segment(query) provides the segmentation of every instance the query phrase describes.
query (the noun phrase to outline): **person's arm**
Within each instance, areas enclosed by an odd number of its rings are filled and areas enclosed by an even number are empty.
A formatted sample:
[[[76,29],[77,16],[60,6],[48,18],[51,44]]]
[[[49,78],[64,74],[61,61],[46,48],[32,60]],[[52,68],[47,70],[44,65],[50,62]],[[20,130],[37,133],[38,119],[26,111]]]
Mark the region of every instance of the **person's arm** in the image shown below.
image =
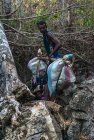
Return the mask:
[[[55,45],[55,48],[54,46],[53,50],[49,56],[50,58],[61,46],[61,44],[59,40],[55,37],[53,33],[49,32],[48,31],[48,35],[50,39]]]

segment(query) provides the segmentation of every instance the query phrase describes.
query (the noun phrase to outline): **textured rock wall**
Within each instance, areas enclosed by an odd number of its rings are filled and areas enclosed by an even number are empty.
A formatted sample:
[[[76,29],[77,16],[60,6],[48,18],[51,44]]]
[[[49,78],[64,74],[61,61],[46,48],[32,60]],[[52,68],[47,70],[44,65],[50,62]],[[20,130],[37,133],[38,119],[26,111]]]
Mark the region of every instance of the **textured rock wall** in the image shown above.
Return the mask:
[[[39,102],[32,103],[28,105],[22,106],[21,111],[22,115],[20,116],[19,116],[18,120],[19,124],[16,129],[15,127],[13,132],[12,129],[13,131],[12,127],[7,127],[6,131],[6,135],[5,140],[34,140],[32,139],[37,140],[62,140],[62,132],[59,125],[58,124],[55,119],[53,115],[52,116],[46,104],[46,102],[37,101]]]
[[[67,131],[68,139],[71,140],[93,140],[94,138],[94,79],[90,80],[84,82],[79,86],[78,86],[77,90],[72,96],[69,101],[70,102],[66,104],[68,105],[65,105],[63,112],[65,113],[65,118],[67,118],[67,122],[69,120],[71,122],[66,131]]]
[[[4,29],[1,23],[0,24],[0,94],[2,97],[6,95],[9,95],[16,94],[18,98],[21,94],[21,93],[23,94],[24,93],[25,95],[29,95],[31,94],[30,91],[27,86],[20,81],[17,73],[14,60],[10,49],[9,46],[6,36],[4,32]]]
[[[0,25],[0,97],[0,140],[2,139],[9,140],[37,140],[41,139],[40,140],[46,139],[44,140],[62,140],[62,132],[63,126],[61,130],[61,128],[54,117],[55,116],[51,114],[45,102],[38,101],[38,102],[33,101],[32,103],[28,105],[24,104],[23,103],[27,102],[33,99],[34,97],[31,93],[27,86],[20,81],[18,76],[17,73],[14,61],[6,36],[4,32],[4,29],[1,23]]]
[[[33,97],[26,85],[23,84],[19,79],[16,70],[14,61],[7,41],[2,25],[0,23],[0,96],[1,94],[0,103],[0,140],[2,139],[9,140],[94,140],[94,79],[89,80],[84,82],[79,86],[78,84],[77,89],[74,93],[74,91],[70,89],[66,90],[58,97],[58,101],[62,106],[56,104],[51,102],[35,101],[30,102],[30,101]]]

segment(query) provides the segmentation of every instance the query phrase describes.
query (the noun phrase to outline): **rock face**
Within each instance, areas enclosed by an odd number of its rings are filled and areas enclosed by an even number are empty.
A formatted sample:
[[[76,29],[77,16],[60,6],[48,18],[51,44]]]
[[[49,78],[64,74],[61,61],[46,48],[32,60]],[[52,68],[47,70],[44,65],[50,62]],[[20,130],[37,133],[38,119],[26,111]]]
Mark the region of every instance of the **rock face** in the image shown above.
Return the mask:
[[[71,120],[71,123],[67,131],[68,136],[69,140],[89,140],[94,139],[94,79],[91,80],[87,81],[81,84],[78,88],[76,93],[74,94],[69,103],[69,104],[68,108],[69,107],[71,111],[70,110],[71,114],[70,116]]]
[[[56,120],[49,110],[47,106],[46,107],[47,102],[40,102],[42,101],[36,102],[34,100],[34,102],[28,105],[23,104],[26,102],[33,101],[31,100],[35,98],[34,97],[31,93],[27,86],[20,81],[18,77],[14,61],[11,51],[9,47],[8,42],[6,36],[4,32],[4,29],[1,23],[0,24],[0,96],[0,140],[2,139],[9,140],[30,140],[32,139],[37,140],[41,139],[41,140],[45,139],[46,140],[58,140],[56,139],[62,140],[62,134],[63,124],[60,128]],[[65,121],[61,121],[62,122],[61,124],[65,123],[63,122]],[[60,113],[59,116],[57,115],[60,119]],[[61,128],[62,126],[62,130]]]
[[[15,94],[15,96],[19,99],[21,95],[22,97],[24,93],[27,96],[32,95],[30,96],[34,96],[30,93],[30,91],[27,86],[20,81],[17,73],[14,60],[10,49],[9,46],[6,36],[4,32],[4,29],[1,23],[0,24],[0,95],[3,97],[7,95],[11,95]]]
[[[67,135],[67,139],[70,140],[93,140],[94,138],[94,78],[90,79],[92,80],[87,80],[82,83],[79,85],[77,85],[77,89],[74,92],[69,89],[65,90],[62,95],[59,96],[59,100],[58,102],[63,106],[62,111],[63,116],[65,124],[65,131]]]
[[[27,86],[20,81],[17,74],[14,62],[3,28],[1,24],[0,25],[0,97],[0,140],[94,140],[94,79],[85,81],[81,85],[77,87],[77,91],[76,89],[74,93],[72,90],[66,90],[58,97],[58,101],[62,106],[62,107],[59,105],[52,102],[46,101],[31,101],[33,97],[33,96]]]
[[[63,107],[52,102],[43,101],[29,102],[20,106],[21,116],[20,114],[17,120],[18,120],[18,124],[17,126],[10,124],[11,125],[6,127],[5,140],[16,140],[14,139],[23,140],[49,140],[93,140],[94,138],[94,90],[94,80],[89,80],[89,81],[82,83],[79,87],[78,85],[77,91],[73,94],[70,93],[70,97],[67,91],[63,93],[63,97],[62,104],[64,104]],[[67,99],[68,96],[68,101]]]
[[[22,106],[21,111],[22,115],[19,116],[18,120],[19,124],[17,128],[13,128],[12,130],[12,127],[8,128],[8,126],[6,130],[6,135],[5,140],[62,140],[62,133],[60,127],[55,120],[55,119],[51,114],[47,107],[46,102],[43,102],[39,101],[34,103],[29,103],[29,106],[28,104],[24,106]]]
[[[4,29],[1,23],[0,24],[0,138],[1,140],[4,135],[5,125],[6,124],[12,121],[14,124],[14,121],[17,125],[17,119],[20,113],[19,108],[20,103],[15,100],[22,101],[22,98],[24,98],[24,95],[26,99],[33,99],[34,97],[26,85],[24,84],[19,80],[15,65],[13,57],[5,34]]]

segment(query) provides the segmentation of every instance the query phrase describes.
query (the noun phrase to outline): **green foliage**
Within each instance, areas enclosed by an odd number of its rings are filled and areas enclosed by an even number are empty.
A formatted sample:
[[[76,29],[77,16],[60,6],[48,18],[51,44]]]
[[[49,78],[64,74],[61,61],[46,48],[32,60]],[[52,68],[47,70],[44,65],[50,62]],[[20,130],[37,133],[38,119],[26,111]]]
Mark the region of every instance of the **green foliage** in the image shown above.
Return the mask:
[[[34,17],[30,20],[28,20],[28,19],[20,21],[21,20],[8,21],[4,22],[9,24],[9,25],[18,29],[20,29],[19,28],[21,24],[21,30],[29,32],[36,32],[37,30],[37,25],[36,27],[37,22],[41,20],[45,20],[48,24],[48,25],[53,26],[53,24],[56,29],[56,24],[60,23],[61,18],[63,14],[63,12],[58,12],[60,11],[60,7],[62,7],[58,1],[56,0],[51,0],[47,1],[41,0],[40,1],[36,0],[24,0],[23,2],[16,12],[12,17],[13,18],[17,18],[17,19],[22,17]],[[72,9],[72,13],[74,17],[73,21],[73,25],[75,26],[77,25],[81,27],[86,26],[86,27],[90,27],[94,26],[94,1],[92,0],[77,0],[79,7],[75,8]],[[15,1],[15,3],[13,3],[13,5],[12,10],[14,11],[20,4],[19,2],[19,5],[17,0],[16,0]],[[67,13],[68,11],[66,10],[64,14],[66,14],[65,15],[66,20],[68,15]],[[0,19],[4,18],[5,17],[0,17]],[[17,5],[16,2],[16,1],[17,1]],[[20,1],[21,3],[21,0]]]
[[[75,12],[76,17],[79,17],[75,20],[75,24],[79,24],[77,25],[82,26],[90,27],[94,26],[94,1],[92,0],[87,0],[89,1],[84,1],[83,3],[83,0],[81,4],[85,6],[83,6],[78,8],[76,8],[74,14]],[[80,2],[82,1],[80,0],[79,0]]]

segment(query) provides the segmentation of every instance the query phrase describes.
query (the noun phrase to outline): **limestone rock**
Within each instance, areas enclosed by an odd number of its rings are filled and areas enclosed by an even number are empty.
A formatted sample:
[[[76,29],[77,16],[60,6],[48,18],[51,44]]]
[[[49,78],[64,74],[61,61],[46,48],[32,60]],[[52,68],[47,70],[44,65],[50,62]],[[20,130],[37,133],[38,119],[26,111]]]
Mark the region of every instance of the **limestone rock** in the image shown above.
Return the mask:
[[[19,95],[19,97],[23,95],[24,92],[25,94],[25,95],[30,97],[31,95],[33,99],[33,96],[27,86],[20,81],[17,73],[14,60],[10,49],[9,46],[4,30],[4,29],[1,23],[0,24],[0,95],[3,97],[7,95],[11,95],[15,94],[16,96]]]
[[[37,101],[39,102],[31,103],[31,107],[30,105],[28,106],[29,105],[22,106],[21,110],[22,116],[20,116],[18,120],[20,119],[22,121],[19,121],[19,126],[13,130],[12,127],[7,127],[6,129],[6,133],[5,140],[34,140],[32,139],[37,140],[60,140],[64,139],[62,137],[62,132],[60,127],[56,121],[54,117],[50,112],[48,109],[47,105],[46,107],[46,102],[45,102]]]
[[[86,81],[81,84],[78,88],[77,92],[74,94],[69,103],[69,105],[71,112],[71,117],[70,117],[72,122],[69,127],[67,132],[69,140],[93,140],[94,138],[94,80],[88,80],[90,81]]]

